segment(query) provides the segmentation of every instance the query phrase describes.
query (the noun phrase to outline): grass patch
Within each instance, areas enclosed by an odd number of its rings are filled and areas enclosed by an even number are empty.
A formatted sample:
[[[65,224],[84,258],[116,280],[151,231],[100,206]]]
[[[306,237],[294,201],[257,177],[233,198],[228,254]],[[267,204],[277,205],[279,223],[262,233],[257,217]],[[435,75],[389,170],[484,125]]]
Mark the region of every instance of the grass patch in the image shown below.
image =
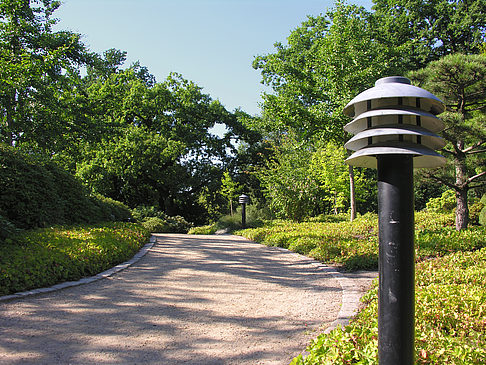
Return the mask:
[[[151,234],[141,226],[136,224],[119,222],[101,225],[70,227],[56,227],[26,231],[0,244],[0,295],[6,295],[35,288],[50,286],[60,282],[79,279],[83,277],[94,275],[129,259],[147,242]]]

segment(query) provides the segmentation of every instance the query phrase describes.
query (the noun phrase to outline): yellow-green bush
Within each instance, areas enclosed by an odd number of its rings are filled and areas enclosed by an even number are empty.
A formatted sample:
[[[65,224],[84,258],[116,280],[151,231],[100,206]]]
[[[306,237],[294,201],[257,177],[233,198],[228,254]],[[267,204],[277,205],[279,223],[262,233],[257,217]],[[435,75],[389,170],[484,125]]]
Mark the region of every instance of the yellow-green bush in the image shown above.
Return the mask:
[[[76,280],[86,276],[94,275],[129,259],[147,242],[150,235],[142,226],[136,224],[119,222],[100,225],[67,228],[63,227],[44,228],[31,231],[25,231],[0,244],[0,296],[26,290],[53,285],[63,281]]]

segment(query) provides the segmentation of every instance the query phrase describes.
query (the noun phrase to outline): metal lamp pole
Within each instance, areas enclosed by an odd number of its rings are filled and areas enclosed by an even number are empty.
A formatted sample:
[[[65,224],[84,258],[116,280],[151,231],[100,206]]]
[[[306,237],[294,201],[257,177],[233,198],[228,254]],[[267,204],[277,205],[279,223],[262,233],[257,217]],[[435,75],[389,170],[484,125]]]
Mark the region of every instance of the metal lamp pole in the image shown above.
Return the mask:
[[[411,85],[410,80],[403,77],[396,76],[379,79],[373,88],[367,90],[355,97],[344,109],[344,114],[355,118],[345,126],[345,130],[356,135],[345,144],[346,148],[355,151],[347,160],[348,165],[373,168],[378,169],[379,257],[378,326],[378,356],[380,365],[412,365],[414,361],[415,265],[414,248],[414,213],[413,168],[437,167],[445,164],[445,159],[433,150],[444,148],[445,142],[435,134],[444,128],[443,123],[435,116],[445,110],[444,104],[432,94],[420,88]]]
[[[245,228],[246,226],[246,204],[250,203],[249,202],[249,198],[247,195],[243,194],[239,196],[239,202],[242,206],[242,227]]]

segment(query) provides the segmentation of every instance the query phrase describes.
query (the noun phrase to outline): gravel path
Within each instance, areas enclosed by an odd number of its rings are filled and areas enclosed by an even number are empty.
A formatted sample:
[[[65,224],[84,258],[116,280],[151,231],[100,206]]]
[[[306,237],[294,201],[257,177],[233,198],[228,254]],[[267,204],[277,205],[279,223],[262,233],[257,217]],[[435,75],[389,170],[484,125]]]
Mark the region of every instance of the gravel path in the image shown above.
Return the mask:
[[[376,273],[356,273],[347,277],[308,258],[280,249],[263,246],[235,236],[194,236],[161,234],[149,252],[132,266],[110,277],[84,285],[0,303],[0,364],[7,364],[214,364],[287,364],[304,349],[311,339],[331,324],[336,324],[355,309],[357,296],[365,290]]]

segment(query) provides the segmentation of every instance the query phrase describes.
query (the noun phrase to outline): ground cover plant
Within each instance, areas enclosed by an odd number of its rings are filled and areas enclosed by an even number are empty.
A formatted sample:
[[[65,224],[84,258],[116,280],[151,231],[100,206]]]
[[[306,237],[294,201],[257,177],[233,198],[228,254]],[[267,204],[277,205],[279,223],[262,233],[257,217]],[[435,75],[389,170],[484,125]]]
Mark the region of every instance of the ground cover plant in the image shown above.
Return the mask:
[[[440,257],[419,262],[416,268],[416,324],[415,347],[417,364],[486,364],[486,247],[475,251],[457,252]],[[292,365],[321,364],[377,364],[378,339],[377,320],[377,282],[374,287],[362,300],[368,305],[344,328],[339,327],[327,335],[322,333],[308,346],[309,355],[304,358],[300,356],[294,359]]]
[[[117,222],[100,225],[69,227],[55,227],[24,231],[0,244],[0,296],[30,289],[49,286],[63,281],[76,280],[86,276],[94,275],[129,259],[148,241],[150,233],[139,224]]]
[[[376,269],[378,264],[378,220],[375,214],[368,213],[358,217],[354,222],[349,222],[346,216],[325,216],[301,223],[285,220],[278,220],[266,222],[264,226],[258,228],[236,231],[247,238],[266,245],[282,247],[314,258],[325,263],[338,265],[347,270]],[[442,256],[452,252],[478,249],[486,246],[486,228],[477,226],[461,231],[456,231],[454,227],[454,217],[452,213],[441,214],[437,213],[417,212],[415,218],[415,236],[416,256],[418,260],[433,256]]]

